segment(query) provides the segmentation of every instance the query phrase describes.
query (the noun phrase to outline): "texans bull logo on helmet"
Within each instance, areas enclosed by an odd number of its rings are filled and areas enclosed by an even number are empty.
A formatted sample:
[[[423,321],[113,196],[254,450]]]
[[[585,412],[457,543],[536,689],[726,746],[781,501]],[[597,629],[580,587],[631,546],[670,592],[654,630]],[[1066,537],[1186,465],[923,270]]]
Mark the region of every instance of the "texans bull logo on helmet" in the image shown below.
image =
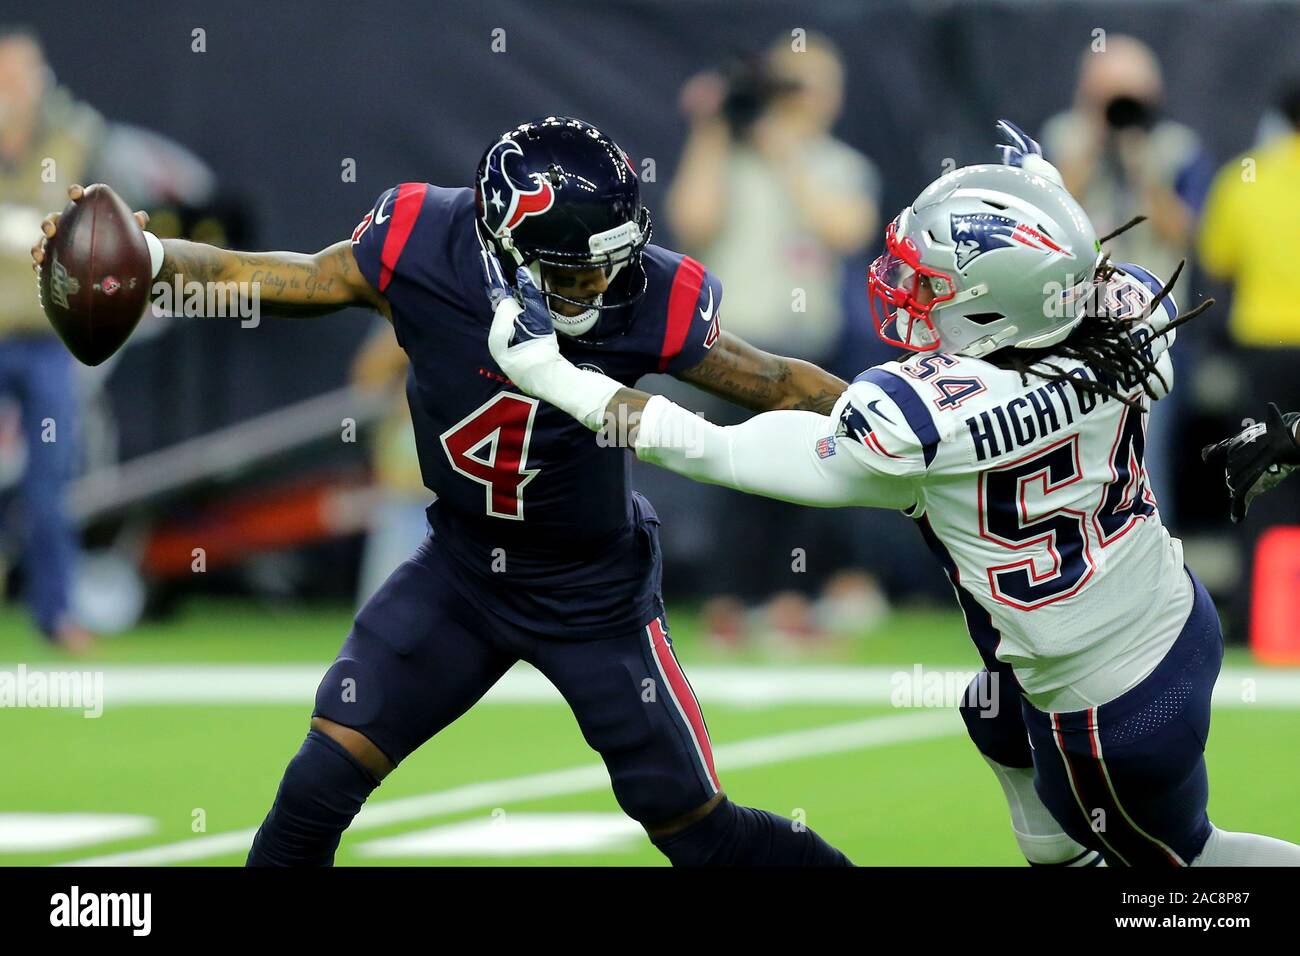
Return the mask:
[[[525,218],[547,212],[554,203],[554,189],[543,173],[531,173],[530,178],[534,188],[528,189],[516,182],[507,169],[513,157],[524,158],[520,146],[511,139],[503,139],[492,148],[487,157],[479,186],[483,204],[483,218],[492,235],[498,237],[508,236]]]
[[[986,252],[1000,248],[1010,248],[1019,243],[1034,249],[1066,255],[1071,253],[1038,229],[1005,216],[989,213],[953,214],[950,218],[952,240],[957,244],[956,259],[957,267],[962,270],[974,259]]]

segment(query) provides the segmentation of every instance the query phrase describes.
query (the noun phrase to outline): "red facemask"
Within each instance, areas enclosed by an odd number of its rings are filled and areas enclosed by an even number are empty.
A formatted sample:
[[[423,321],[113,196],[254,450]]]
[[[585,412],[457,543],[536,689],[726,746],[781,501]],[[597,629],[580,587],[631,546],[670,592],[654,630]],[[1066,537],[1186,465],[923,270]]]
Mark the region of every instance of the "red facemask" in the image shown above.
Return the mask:
[[[885,236],[885,252],[872,263],[868,272],[868,286],[870,310],[877,334],[888,344],[919,352],[932,351],[940,347],[940,336],[931,318],[931,311],[936,305],[956,297],[956,283],[952,276],[921,264],[919,250],[910,238],[899,238],[896,218],[887,228]]]

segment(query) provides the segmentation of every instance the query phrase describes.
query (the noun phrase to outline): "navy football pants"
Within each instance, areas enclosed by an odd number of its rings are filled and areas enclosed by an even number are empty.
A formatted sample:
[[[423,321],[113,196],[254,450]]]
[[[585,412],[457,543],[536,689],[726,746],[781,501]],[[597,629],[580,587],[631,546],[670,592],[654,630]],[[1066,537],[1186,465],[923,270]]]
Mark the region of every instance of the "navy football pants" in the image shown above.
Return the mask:
[[[697,808],[719,791],[708,735],[699,705],[674,656],[662,611],[633,632],[609,639],[562,641],[529,634],[474,609],[452,585],[447,559],[429,539],[394,573],[360,612],[337,658],[318,687],[314,714],[361,732],[396,764],[469,709],[519,659],[534,665],[558,690],[570,706],[588,744],[604,758],[618,803],[629,816],[647,825],[669,820]],[[526,740],[529,728],[520,725],[518,735]]]
[[[1207,814],[1208,784],[1204,755],[1210,720],[1210,701],[1224,650],[1218,615],[1207,592],[1193,575],[1194,601],[1187,623],[1164,659],[1142,682],[1111,702],[1084,711],[1051,713],[1039,711],[1021,698],[1009,670],[999,674],[1000,706],[995,717],[982,717],[979,709],[964,703],[962,711],[972,738],[983,754],[1008,766],[1034,766],[1036,791],[1064,831],[1081,844],[1102,853],[1111,866],[1177,866],[1189,864],[1201,851],[1212,830]]]

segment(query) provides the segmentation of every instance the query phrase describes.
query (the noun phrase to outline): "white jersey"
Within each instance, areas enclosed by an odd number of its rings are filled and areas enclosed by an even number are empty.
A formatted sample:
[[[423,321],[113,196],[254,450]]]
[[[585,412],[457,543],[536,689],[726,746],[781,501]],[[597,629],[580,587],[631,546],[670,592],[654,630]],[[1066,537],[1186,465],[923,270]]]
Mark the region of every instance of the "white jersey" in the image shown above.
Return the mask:
[[[1150,673],[1174,641],[1191,611],[1192,589],[1179,543],[1163,526],[1144,464],[1146,414],[1115,399],[1003,369],[984,360],[946,354],[928,353],[869,369],[856,379],[835,408],[836,436],[819,454],[847,454],[864,467],[910,484],[911,512],[950,575],[974,640],[985,657],[1009,664],[1031,701],[1045,710],[1074,710],[1111,700]],[[1137,266],[1126,266],[1108,285],[1108,304],[1115,316],[1140,315],[1161,283]],[[1134,325],[1133,335],[1146,343],[1166,385],[1173,384],[1168,350],[1174,335],[1154,336],[1177,312],[1168,298],[1148,322]],[[1051,360],[1072,375],[1096,379],[1096,372],[1077,360]],[[1119,391],[1151,404],[1140,383],[1118,383]]]

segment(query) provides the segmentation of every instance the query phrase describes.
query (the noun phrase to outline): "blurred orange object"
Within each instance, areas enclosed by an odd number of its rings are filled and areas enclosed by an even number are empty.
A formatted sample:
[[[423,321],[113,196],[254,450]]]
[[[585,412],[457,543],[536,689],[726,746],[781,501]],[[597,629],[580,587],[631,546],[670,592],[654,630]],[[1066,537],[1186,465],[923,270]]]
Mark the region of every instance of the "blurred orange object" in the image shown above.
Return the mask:
[[[192,516],[166,524],[153,531],[146,545],[143,568],[150,577],[162,579],[180,577],[196,571],[195,563],[201,550],[203,570],[228,566],[255,552],[298,547],[335,536],[358,533],[364,530],[373,494],[369,485],[357,476],[325,474],[242,492],[211,503]]]
[[[1259,539],[1255,552],[1250,642],[1254,656],[1262,663],[1277,665],[1300,665],[1300,527],[1275,527],[1265,532]]]

